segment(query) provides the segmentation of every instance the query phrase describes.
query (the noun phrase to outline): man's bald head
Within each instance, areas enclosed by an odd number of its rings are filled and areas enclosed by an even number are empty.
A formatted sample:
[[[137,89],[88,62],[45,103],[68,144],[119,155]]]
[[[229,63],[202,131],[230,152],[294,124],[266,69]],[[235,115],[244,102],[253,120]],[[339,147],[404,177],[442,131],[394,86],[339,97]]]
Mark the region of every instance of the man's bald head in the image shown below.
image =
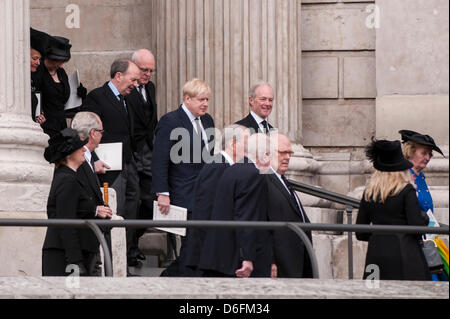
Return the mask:
[[[156,69],[156,63],[155,58],[152,52],[146,49],[141,49],[134,52],[132,56],[132,61],[139,67],[141,74],[139,81],[139,85],[146,85],[151,79],[152,75]]]
[[[283,134],[279,133],[270,133],[271,145],[273,149],[274,156],[272,157],[272,161],[271,165],[275,171],[276,170],[278,174],[283,175],[285,174],[289,167],[290,159],[293,154],[291,143],[289,137]]]

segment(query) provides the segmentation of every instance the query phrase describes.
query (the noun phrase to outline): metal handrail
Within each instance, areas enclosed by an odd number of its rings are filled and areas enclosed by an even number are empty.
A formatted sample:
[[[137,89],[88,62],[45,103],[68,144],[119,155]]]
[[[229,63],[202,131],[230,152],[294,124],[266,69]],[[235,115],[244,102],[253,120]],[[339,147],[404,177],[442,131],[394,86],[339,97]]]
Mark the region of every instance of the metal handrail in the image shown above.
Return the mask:
[[[305,230],[316,231],[322,231],[326,230],[331,231],[372,232],[377,232],[419,234],[449,234],[449,227],[398,226],[388,225],[347,225],[325,224],[298,223],[286,222],[248,222],[226,221],[165,221],[143,220],[85,220],[63,219],[0,219],[0,226],[31,227],[87,227],[91,228],[101,244],[104,253],[105,261],[105,276],[112,277],[112,268],[111,255],[104,237],[99,228],[100,227],[108,228],[123,227],[128,228],[167,227],[179,228],[182,227],[205,228],[234,228],[275,229],[288,228],[296,233],[304,243],[309,254],[313,271],[313,278],[319,278],[318,266],[316,257],[310,241],[304,232]]]
[[[297,181],[289,180],[289,182],[293,187],[296,190],[313,196],[318,197],[325,199],[348,206],[355,208],[359,208],[360,202],[359,200],[354,198],[337,193],[326,190],[313,186],[302,183]]]

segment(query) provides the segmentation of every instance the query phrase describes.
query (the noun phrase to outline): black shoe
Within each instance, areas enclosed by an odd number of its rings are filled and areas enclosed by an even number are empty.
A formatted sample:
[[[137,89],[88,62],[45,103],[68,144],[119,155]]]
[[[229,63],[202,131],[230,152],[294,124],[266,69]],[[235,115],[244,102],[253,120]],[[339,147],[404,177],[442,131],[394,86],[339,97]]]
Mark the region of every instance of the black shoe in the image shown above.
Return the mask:
[[[139,260],[143,260],[142,261],[146,260],[146,256],[141,253],[138,254],[134,257]]]
[[[142,277],[140,275],[129,273],[131,272],[127,271],[127,277]]]
[[[142,267],[142,264],[137,258],[133,257],[128,257],[127,260],[127,266],[130,267],[138,267],[138,268]]]

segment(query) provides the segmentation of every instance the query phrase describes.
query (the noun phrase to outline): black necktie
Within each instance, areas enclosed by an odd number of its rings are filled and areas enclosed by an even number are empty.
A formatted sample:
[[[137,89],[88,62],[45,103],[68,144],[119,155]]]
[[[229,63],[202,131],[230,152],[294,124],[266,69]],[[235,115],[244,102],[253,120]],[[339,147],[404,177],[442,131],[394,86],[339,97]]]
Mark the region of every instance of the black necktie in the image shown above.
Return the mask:
[[[147,102],[146,96],[144,94],[144,86],[142,85],[139,86],[139,91],[144,101]]]
[[[268,124],[266,120],[264,120],[260,123],[263,125],[264,129],[264,133],[267,134],[269,133]]]
[[[95,162],[93,156],[91,155],[90,161],[93,172],[95,173]]]
[[[299,211],[303,222],[305,222],[305,220],[303,212],[301,207],[297,201],[297,197],[294,190],[289,182],[285,177],[286,176],[282,175],[281,176],[282,179],[289,191],[291,196],[293,199]]]
[[[123,95],[119,94],[118,96],[120,100],[119,103],[123,106],[126,113],[128,114],[127,108]]]

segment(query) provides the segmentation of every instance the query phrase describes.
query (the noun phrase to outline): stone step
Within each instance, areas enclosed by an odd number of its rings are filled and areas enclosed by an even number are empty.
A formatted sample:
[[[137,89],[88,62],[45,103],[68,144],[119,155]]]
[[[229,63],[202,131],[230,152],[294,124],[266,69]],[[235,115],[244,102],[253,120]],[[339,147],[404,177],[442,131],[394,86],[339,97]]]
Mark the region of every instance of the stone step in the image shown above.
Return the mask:
[[[187,299],[320,299],[449,299],[449,287],[448,282],[414,281],[384,281],[376,282],[357,280],[295,279],[275,279],[256,278],[244,279],[222,278],[141,278],[137,277],[119,278],[93,278],[81,277],[68,283],[67,278],[51,277],[0,277],[0,299],[41,299],[45,298],[60,299],[162,299],[177,299],[179,303],[185,305]],[[173,316],[171,309],[162,309],[171,317],[179,317],[178,306]],[[274,308],[269,317],[281,317],[282,313],[276,316]]]

